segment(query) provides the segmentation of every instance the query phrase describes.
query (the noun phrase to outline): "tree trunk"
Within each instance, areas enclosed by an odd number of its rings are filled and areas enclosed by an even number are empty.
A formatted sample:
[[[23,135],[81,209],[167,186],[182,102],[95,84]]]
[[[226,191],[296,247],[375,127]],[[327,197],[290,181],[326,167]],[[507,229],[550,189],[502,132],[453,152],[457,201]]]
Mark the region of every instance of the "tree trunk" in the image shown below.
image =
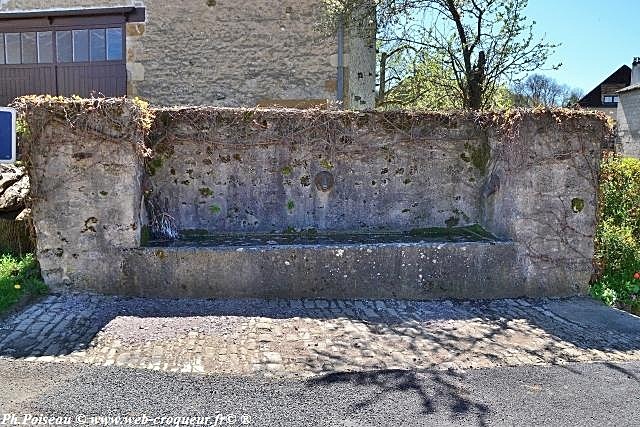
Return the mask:
[[[484,52],[480,50],[478,57],[478,61],[468,77],[468,105],[465,107],[475,110],[480,110],[483,106],[483,88],[485,77],[485,71],[486,61]]]
[[[388,56],[387,52],[382,52],[380,60],[380,71],[379,80],[380,78],[378,97],[376,104],[377,107],[384,104],[386,96],[386,65]]]
[[[474,110],[480,110],[482,107],[482,100],[481,89],[476,79],[472,78],[469,82],[469,95],[467,108]]]

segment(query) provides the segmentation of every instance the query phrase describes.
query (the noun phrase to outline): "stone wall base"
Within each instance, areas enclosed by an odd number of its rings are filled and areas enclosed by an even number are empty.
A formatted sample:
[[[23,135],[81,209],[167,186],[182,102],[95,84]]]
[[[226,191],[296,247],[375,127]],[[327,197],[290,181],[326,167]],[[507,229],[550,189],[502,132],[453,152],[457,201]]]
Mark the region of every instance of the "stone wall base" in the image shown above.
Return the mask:
[[[130,250],[125,255],[124,268],[127,281],[120,289],[111,289],[115,293],[148,297],[231,298],[392,298],[414,299],[519,297],[526,294],[516,261],[516,246],[511,242],[426,242],[412,243],[338,245],[302,245],[239,247],[153,247]]]

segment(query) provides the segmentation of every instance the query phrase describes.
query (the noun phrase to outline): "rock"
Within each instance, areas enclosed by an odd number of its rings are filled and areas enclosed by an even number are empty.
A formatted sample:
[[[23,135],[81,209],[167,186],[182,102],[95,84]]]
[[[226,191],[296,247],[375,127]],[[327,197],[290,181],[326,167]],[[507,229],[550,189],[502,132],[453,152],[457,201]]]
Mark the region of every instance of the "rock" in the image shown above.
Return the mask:
[[[29,192],[30,185],[28,176],[24,175],[18,180],[7,186],[0,196],[0,212],[6,212],[21,211],[25,206],[25,200]],[[5,177],[10,177],[13,174],[3,174],[2,177],[3,182],[10,182],[8,178],[5,181]]]
[[[31,225],[29,221],[31,212],[26,206],[26,198],[29,194],[30,188],[29,178],[25,171],[22,167],[10,164],[0,164],[0,251],[20,254],[33,251],[34,247],[31,237]]]
[[[12,164],[0,164],[0,191],[4,192],[3,191],[18,181],[24,176],[26,175],[24,168],[16,166]]]
[[[25,208],[16,216],[15,221],[26,221],[30,219],[31,219],[31,209],[29,208]]]
[[[6,172],[8,173],[1,173],[0,176],[0,190],[3,191],[21,179],[23,175],[10,172]]]

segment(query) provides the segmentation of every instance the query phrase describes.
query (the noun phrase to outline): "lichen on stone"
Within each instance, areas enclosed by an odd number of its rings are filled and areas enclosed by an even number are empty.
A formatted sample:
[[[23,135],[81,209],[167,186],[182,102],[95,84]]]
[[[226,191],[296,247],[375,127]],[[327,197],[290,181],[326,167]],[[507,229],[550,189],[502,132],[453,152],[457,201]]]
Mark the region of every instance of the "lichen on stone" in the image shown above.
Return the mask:
[[[334,165],[329,161],[325,159],[321,159],[323,160],[320,160],[320,166],[325,169],[328,170],[332,170],[334,167]]]
[[[199,189],[199,193],[200,193],[202,197],[209,197],[213,196],[214,193],[213,192],[209,187],[203,187]]]

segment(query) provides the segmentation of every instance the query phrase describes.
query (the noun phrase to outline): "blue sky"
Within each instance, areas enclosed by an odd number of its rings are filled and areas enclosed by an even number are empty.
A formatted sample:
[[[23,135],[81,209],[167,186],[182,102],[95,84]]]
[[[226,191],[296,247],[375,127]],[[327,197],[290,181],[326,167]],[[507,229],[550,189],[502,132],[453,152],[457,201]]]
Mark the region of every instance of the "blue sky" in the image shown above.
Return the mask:
[[[536,21],[535,32],[540,35],[546,34],[547,40],[562,44],[547,64],[563,62],[563,66],[557,71],[542,71],[540,72],[556,79],[559,83],[582,89],[586,93],[623,64],[630,65],[634,56],[640,56],[640,1],[636,0],[530,0],[525,14],[531,19]]]

